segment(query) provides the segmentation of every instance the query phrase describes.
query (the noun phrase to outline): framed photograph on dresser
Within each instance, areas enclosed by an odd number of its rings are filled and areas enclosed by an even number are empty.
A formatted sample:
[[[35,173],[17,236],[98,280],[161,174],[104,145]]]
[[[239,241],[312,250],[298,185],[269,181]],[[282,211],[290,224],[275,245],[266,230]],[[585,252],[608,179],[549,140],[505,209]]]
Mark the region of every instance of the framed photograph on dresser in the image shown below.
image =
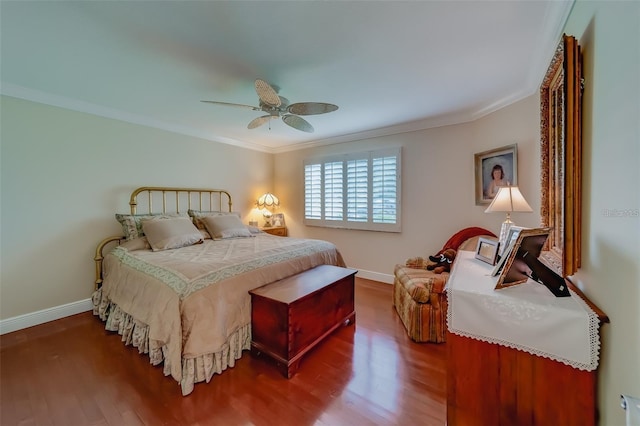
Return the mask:
[[[527,281],[531,276],[531,270],[523,259],[527,256],[538,258],[547,239],[550,231],[550,228],[534,228],[520,231],[515,241],[511,243],[512,247],[509,253],[504,253],[504,264],[498,280],[495,289],[499,289],[519,284]]]
[[[564,279],[539,260],[543,247],[552,229],[551,228],[541,228],[525,229],[520,232],[512,248],[507,257],[499,278],[495,287],[496,290],[507,287],[523,283],[530,279],[544,285],[555,297],[569,297],[570,293]]]
[[[277,214],[273,214],[271,223],[273,227],[286,227],[284,215],[283,213],[275,213]]]
[[[491,265],[495,265],[497,259],[500,243],[495,240],[482,237],[479,237],[475,255],[475,258]]]

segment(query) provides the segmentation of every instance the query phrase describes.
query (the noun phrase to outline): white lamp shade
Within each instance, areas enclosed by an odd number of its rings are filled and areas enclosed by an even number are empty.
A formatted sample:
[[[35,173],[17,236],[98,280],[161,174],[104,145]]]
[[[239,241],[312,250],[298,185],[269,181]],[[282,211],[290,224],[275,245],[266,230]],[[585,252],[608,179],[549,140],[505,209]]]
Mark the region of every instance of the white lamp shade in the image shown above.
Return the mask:
[[[258,208],[262,209],[267,208],[272,208],[277,207],[281,204],[279,200],[274,194],[270,193],[265,193],[259,197],[256,203]]]
[[[506,186],[504,187],[500,187],[498,192],[488,207],[485,211],[486,213],[497,212],[532,212],[532,209],[523,196],[517,186]]]

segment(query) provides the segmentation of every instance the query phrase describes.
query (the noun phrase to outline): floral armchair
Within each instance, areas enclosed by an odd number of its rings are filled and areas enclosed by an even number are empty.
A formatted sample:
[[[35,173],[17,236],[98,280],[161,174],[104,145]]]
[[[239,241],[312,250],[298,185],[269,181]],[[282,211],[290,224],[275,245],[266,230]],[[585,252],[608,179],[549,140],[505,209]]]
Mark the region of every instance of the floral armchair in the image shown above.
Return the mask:
[[[405,327],[410,338],[417,342],[427,342],[438,343],[445,342],[447,328],[446,323],[447,307],[446,284],[449,277],[449,272],[435,273],[422,266],[420,262],[416,262],[416,258],[411,258],[403,265],[397,264],[394,269],[393,298],[392,302]],[[490,231],[477,227],[470,227],[457,232],[444,244],[443,249],[452,248],[456,250],[475,250],[479,236],[486,236],[497,237]]]

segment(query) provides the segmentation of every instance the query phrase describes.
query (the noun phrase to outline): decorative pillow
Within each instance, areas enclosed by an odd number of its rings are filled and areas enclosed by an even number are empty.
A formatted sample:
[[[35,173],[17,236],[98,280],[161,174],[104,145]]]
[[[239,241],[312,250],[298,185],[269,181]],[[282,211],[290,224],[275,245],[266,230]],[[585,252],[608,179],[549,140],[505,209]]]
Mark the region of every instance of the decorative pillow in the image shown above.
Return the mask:
[[[198,229],[205,229],[205,224],[201,221],[206,217],[211,216],[215,216],[234,215],[240,218],[240,213],[236,212],[209,211],[194,210],[190,209],[188,211],[188,215],[193,218],[193,222]]]
[[[117,221],[121,224],[126,240],[132,240],[144,236],[141,222],[145,219],[161,218],[164,219],[179,217],[179,215],[163,214],[139,214],[135,215],[127,214],[115,214]]]
[[[195,227],[189,218],[183,217],[166,219],[147,219],[142,221],[142,227],[146,237],[153,251],[158,251],[179,248],[203,242],[203,237],[199,230]]]
[[[207,216],[201,219],[213,240],[237,237],[251,237],[252,234],[236,215],[220,215],[216,216]]]
[[[263,233],[265,231],[263,231],[259,228],[255,226],[246,226],[250,233],[255,234]]]

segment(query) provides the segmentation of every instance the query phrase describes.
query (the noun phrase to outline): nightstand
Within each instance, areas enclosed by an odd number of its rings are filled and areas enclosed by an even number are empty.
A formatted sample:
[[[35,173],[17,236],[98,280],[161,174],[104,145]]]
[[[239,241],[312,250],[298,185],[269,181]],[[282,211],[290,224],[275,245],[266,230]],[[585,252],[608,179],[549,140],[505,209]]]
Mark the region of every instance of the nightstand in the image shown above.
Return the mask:
[[[284,226],[279,227],[273,226],[271,227],[261,227],[260,229],[265,232],[269,234],[279,236],[286,237],[287,235],[287,228]]]

